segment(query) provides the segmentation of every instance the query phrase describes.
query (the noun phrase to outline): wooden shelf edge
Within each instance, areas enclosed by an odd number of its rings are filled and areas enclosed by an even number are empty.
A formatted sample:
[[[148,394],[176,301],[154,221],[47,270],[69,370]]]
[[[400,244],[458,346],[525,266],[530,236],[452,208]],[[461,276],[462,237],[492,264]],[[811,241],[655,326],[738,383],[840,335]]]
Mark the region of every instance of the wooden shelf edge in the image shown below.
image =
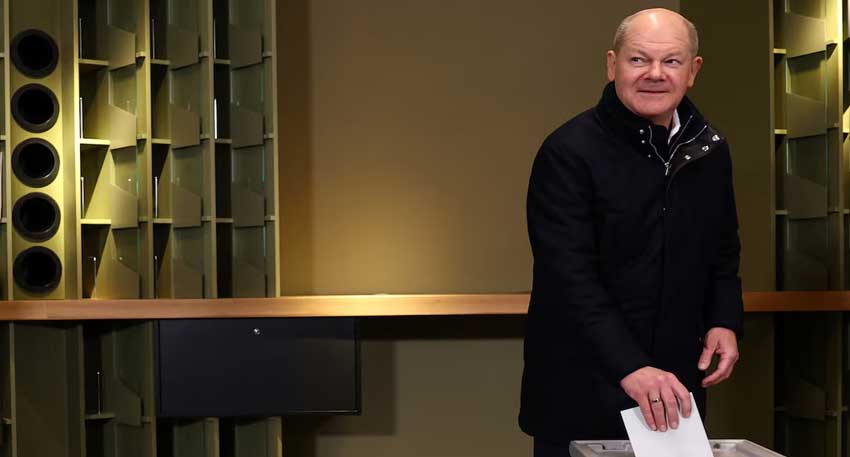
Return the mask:
[[[521,315],[527,312],[529,293],[510,294],[368,295],[294,296],[264,298],[174,299],[114,299],[0,301],[0,320],[75,320],[132,319],[238,318],[315,317],[351,317]],[[745,312],[850,311],[850,291],[819,291],[815,292],[745,292]]]

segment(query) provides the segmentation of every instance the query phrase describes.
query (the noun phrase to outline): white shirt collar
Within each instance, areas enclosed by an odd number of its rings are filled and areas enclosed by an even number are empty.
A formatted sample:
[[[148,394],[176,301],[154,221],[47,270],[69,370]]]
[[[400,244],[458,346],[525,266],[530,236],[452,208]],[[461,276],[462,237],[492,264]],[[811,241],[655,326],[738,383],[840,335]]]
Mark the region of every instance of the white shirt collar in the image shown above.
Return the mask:
[[[680,121],[679,115],[677,110],[674,110],[672,121],[672,125],[669,133],[668,140],[668,145],[672,139],[675,135],[679,131],[681,126]]]

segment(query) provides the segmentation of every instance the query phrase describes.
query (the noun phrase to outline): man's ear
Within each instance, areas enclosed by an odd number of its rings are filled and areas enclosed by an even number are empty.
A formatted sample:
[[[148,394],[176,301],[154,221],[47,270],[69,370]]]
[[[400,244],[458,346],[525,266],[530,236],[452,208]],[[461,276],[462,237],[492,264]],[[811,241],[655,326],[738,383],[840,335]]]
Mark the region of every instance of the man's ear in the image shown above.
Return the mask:
[[[609,82],[614,81],[615,77],[616,55],[615,50],[610,50],[606,52],[607,68],[607,77]]]
[[[692,60],[691,65],[689,78],[688,83],[689,88],[693,86],[697,75],[701,68],[703,63],[703,59],[701,56],[697,56]]]

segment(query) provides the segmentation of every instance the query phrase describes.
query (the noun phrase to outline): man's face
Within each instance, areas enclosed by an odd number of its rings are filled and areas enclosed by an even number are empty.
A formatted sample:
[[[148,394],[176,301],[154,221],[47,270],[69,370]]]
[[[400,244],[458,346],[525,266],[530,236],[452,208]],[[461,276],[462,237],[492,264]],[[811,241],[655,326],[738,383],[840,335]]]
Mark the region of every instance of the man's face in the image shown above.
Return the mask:
[[[649,15],[634,20],[619,52],[607,51],[607,67],[608,79],[615,82],[617,95],[627,108],[633,112],[657,124],[667,126],[675,109],[689,88],[693,86],[695,78],[702,64],[702,58],[691,55],[686,28],[678,19],[664,16]]]

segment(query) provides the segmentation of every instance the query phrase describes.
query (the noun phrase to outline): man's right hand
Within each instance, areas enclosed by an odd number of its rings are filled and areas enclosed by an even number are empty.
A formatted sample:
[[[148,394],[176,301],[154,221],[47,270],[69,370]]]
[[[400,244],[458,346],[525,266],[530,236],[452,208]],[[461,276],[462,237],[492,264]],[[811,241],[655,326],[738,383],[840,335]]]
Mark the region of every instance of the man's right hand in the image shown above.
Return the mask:
[[[679,405],[683,417],[688,418],[691,413],[691,402],[689,392],[672,373],[647,366],[639,369],[629,374],[620,381],[620,385],[629,396],[637,402],[649,427],[653,430],[666,431],[668,426],[673,429],[678,428],[679,416]]]

